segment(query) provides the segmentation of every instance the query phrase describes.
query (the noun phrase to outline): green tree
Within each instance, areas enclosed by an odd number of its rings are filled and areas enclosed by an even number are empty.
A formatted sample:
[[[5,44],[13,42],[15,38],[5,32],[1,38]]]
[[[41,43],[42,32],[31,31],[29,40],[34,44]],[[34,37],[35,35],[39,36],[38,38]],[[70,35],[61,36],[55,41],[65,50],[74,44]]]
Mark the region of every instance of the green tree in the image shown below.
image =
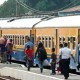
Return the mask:
[[[73,6],[80,5],[80,1],[78,0],[73,1],[75,0],[19,0],[17,1],[21,1],[27,5],[38,10],[43,11],[55,11],[56,10],[57,11],[61,9],[61,10],[64,9],[69,8]],[[12,17],[16,16],[16,0],[7,0],[4,4],[0,6],[0,17]],[[18,7],[20,7],[19,14],[21,15],[25,15],[25,13],[26,13],[31,10],[28,10],[30,9],[25,8],[21,5]]]
[[[12,17],[16,16],[16,1],[14,0],[8,0],[8,1],[4,3],[4,4],[0,6],[0,17]],[[25,10],[21,5],[20,8],[20,14],[24,14],[23,15],[25,14]]]
[[[49,11],[54,10],[56,5],[53,1],[54,0],[43,0],[39,1],[35,7],[37,9],[43,11]]]

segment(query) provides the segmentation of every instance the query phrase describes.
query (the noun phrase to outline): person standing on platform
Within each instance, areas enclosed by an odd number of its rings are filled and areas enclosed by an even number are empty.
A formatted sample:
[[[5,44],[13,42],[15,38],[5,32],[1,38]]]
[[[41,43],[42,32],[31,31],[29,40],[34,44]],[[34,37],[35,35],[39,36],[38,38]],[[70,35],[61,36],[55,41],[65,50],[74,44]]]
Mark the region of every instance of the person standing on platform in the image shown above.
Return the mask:
[[[27,48],[28,44],[32,50],[34,47],[33,43],[31,42],[29,36],[25,36],[26,44],[25,42],[24,49]]]
[[[30,40],[29,36],[25,36],[26,44],[25,42],[24,49],[24,53],[25,51],[26,50],[28,45],[30,46],[30,50],[31,48],[33,52],[34,46],[34,45]],[[34,58],[34,54],[32,54],[33,56]],[[34,59],[31,60],[34,61]],[[26,53],[25,52],[25,54],[26,54]],[[33,63],[32,62],[32,64],[33,64]]]
[[[4,42],[5,44],[5,40],[2,36],[0,39],[0,58],[1,62],[0,60],[1,63],[5,63],[5,56],[6,52],[5,54],[6,48],[5,50],[5,46]]]
[[[38,64],[40,68],[41,74],[43,71],[43,62],[46,58],[47,60],[47,53],[42,43],[39,43],[35,54],[35,59],[37,55],[38,56],[38,60],[39,64]]]
[[[51,68],[52,72],[51,75],[52,75],[56,74],[55,69],[56,65],[56,61],[57,57],[55,53],[55,48],[52,48],[52,52],[51,57],[52,61],[51,62]]]
[[[61,60],[62,64],[62,71],[65,78],[66,79],[68,79],[69,75],[69,67],[70,61],[70,57],[71,55],[74,60],[73,54],[72,56],[71,51],[71,50],[72,49],[68,48],[68,44],[66,43],[64,43],[64,48],[62,48],[60,54],[61,54],[62,62]]]
[[[6,48],[7,58],[7,63],[9,61],[11,65],[12,56],[13,50],[13,46],[12,39],[8,39],[6,44]]]
[[[32,63],[33,51],[28,44],[26,51],[25,49],[25,53],[27,54],[25,54],[27,57],[27,62],[28,66],[26,67],[28,67],[28,71],[30,71],[30,67],[32,66]]]

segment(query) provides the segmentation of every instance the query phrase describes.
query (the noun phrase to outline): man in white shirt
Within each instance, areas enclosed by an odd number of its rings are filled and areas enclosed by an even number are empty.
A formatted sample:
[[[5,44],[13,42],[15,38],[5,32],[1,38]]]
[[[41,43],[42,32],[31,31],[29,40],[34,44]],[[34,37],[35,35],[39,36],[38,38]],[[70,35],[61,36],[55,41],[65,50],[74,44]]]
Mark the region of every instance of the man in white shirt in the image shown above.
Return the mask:
[[[68,48],[67,46],[68,46],[66,42],[64,45],[64,48],[61,49],[60,52],[61,57],[62,69],[63,74],[66,80],[67,78],[68,80],[69,74],[69,65],[70,61],[71,49]]]

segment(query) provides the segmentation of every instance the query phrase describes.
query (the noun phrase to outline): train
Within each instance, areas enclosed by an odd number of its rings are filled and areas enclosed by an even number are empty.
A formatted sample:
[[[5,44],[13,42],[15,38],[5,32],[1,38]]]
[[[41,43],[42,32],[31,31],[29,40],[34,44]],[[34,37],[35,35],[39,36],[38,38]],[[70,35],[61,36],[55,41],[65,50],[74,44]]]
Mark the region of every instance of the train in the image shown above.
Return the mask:
[[[66,42],[68,43],[68,47],[70,48],[73,55],[74,55],[78,54],[76,52],[76,47],[80,41],[80,15],[75,15],[73,16],[65,16],[61,17],[49,16],[45,18],[22,18],[14,19],[8,20],[10,19],[4,20],[0,20],[0,36],[3,36],[9,39],[12,39],[13,41],[14,46],[15,44],[14,51],[13,59],[21,61],[24,61],[23,57],[24,55],[24,51],[25,37],[26,35],[30,36],[32,43],[33,41],[34,47],[34,53],[35,53],[37,46],[34,45],[36,44],[39,37],[40,37],[40,40],[43,44],[47,52],[48,57],[48,61],[50,61],[51,51],[52,48],[54,47],[56,50],[56,55],[59,55],[59,48],[60,50],[59,44],[64,44]],[[78,65],[80,65],[80,54],[79,53],[77,58],[78,60]]]

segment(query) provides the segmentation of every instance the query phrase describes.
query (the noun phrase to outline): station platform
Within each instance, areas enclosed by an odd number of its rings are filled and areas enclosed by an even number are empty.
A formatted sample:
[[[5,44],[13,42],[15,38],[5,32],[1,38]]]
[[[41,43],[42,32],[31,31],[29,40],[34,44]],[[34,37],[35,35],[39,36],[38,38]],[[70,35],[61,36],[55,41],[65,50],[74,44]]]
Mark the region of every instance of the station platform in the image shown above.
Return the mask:
[[[17,79],[24,80],[65,80],[63,75],[61,75],[57,72],[56,71],[56,75],[50,75],[51,71],[52,70],[44,69],[42,74],[41,72],[40,74],[40,69],[37,67],[32,67],[30,71],[27,71],[27,67],[26,67],[23,65],[14,63],[10,64],[5,64],[7,63],[4,64],[0,63],[0,75],[5,76],[9,76],[13,77]],[[80,75],[74,74],[69,73],[71,74],[69,74],[70,76],[68,80],[80,80]]]

